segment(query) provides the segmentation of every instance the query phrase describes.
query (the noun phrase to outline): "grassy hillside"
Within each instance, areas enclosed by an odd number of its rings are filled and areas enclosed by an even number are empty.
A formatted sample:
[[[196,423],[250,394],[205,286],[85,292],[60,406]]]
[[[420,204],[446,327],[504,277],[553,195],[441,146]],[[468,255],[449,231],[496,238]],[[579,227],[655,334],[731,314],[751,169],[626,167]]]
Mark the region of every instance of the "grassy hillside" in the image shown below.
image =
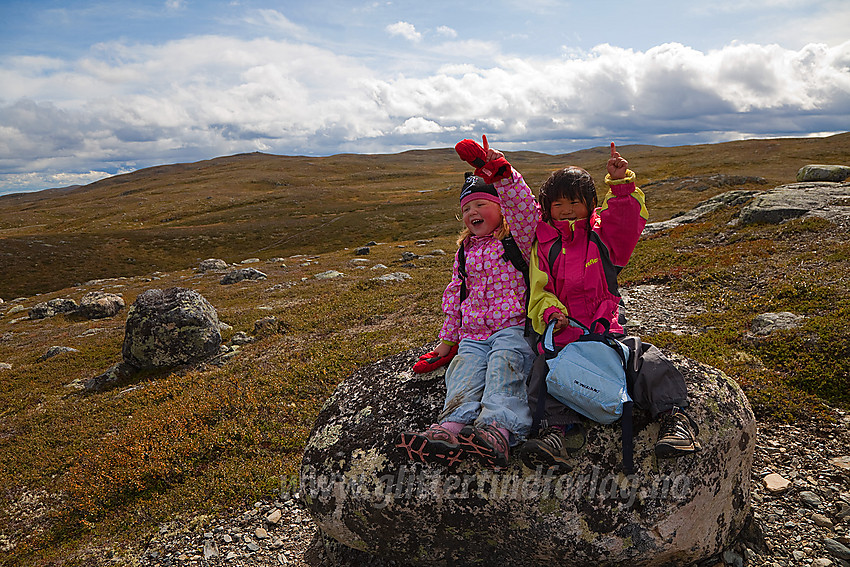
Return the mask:
[[[13,367],[0,372],[0,559],[1,565],[96,565],[128,557],[165,522],[176,519],[193,530],[204,530],[217,511],[276,493],[281,475],[295,474],[314,417],[337,384],[358,366],[433,341],[442,321],[439,299],[451,270],[458,183],[465,168],[450,149],[385,156],[281,157],[255,154],[149,169],[71,190],[0,197],[0,266],[5,304],[0,305],[0,361]],[[695,223],[642,239],[622,277],[623,284],[662,283],[708,308],[688,321],[699,334],[660,333],[645,340],[716,366],[743,385],[763,426],[787,420],[829,420],[831,406],[850,407],[850,240],[847,227],[815,219],[740,228],[730,224],[740,210],[732,206]],[[27,308],[52,298],[79,298],[93,289],[122,294],[128,305],[147,288],[190,287],[205,296],[231,328],[225,339],[242,330],[257,339],[223,364],[141,376],[132,384],[85,396],[71,386],[119,362],[126,313],[98,322],[67,314],[36,321],[25,319]],[[713,174],[765,177],[770,184],[749,186],[758,190],[793,181],[797,168],[808,163],[842,163],[850,153],[850,133],[823,139],[752,141],[678,148],[622,147],[645,187],[653,220],[663,220],[733,186],[712,186],[705,178]],[[597,148],[559,157],[520,152],[508,156],[535,189],[554,168],[570,162],[586,167],[601,180],[608,148]],[[219,273],[196,274],[197,261],[209,256],[235,261],[258,256],[268,280],[222,286]],[[785,310],[808,316],[803,327],[756,340],[747,333],[755,314]],[[356,266],[351,248],[376,239],[365,268]],[[376,283],[373,276],[403,269],[412,279],[393,284]],[[425,254],[440,247],[450,253],[403,262],[402,252]],[[278,319],[275,329],[254,332],[254,322],[270,315]],[[79,351],[41,360],[52,345],[71,346]],[[323,281],[313,276],[335,268],[346,277]],[[94,278],[110,279],[70,287]],[[370,270],[378,262],[388,270]]]
[[[117,176],[75,189],[0,196],[0,299],[44,293],[97,278],[137,275],[179,269],[211,256],[234,260],[250,256],[265,258],[302,253],[321,253],[362,244],[371,240],[386,241],[450,235],[456,232],[455,213],[459,183],[467,167],[450,148],[389,155],[340,155],[323,158],[272,156],[259,153],[225,157],[198,163],[162,166]],[[719,186],[696,190],[680,189],[681,183],[658,183],[666,179],[717,174],[764,177],[771,184],[793,182],[797,169],[809,163],[842,163],[850,153],[850,133],[827,138],[758,140],[669,148],[630,145],[620,149],[638,174],[639,185],[645,185],[653,221],[663,220],[731,187]],[[590,170],[601,189],[608,148],[596,148],[558,156],[527,152],[506,154],[535,191],[553,170],[572,163]],[[760,185],[742,184],[748,188],[765,188]]]

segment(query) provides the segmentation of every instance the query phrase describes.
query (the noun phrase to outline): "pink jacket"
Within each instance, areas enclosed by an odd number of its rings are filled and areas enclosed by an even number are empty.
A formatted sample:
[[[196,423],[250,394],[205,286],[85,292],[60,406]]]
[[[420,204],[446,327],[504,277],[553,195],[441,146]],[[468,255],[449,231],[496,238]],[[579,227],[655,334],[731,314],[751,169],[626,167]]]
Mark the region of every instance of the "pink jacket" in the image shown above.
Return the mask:
[[[610,331],[623,333],[623,328],[618,322],[620,297],[616,285],[617,274],[629,260],[648,218],[643,192],[634,185],[635,174],[629,170],[624,180],[611,180],[606,175],[606,183],[611,187],[601,206],[591,214],[590,228],[599,238],[589,238],[587,220],[538,223],[530,268],[530,285],[529,314],[535,331],[542,334],[551,315],[558,310],[589,326],[596,318],[605,317],[611,324]],[[583,331],[575,327],[567,327],[555,334],[555,346],[562,346],[577,339]],[[550,250],[560,236],[562,249],[552,266],[549,265]]]
[[[454,344],[464,338],[485,340],[498,331],[511,326],[524,325],[526,285],[522,274],[507,260],[503,258],[504,250],[501,241],[491,236],[469,237],[462,244],[465,248],[467,297],[461,304],[460,297],[461,279],[459,275],[457,255],[454,262],[452,278],[443,295],[442,308],[446,317],[438,338]],[[536,200],[519,172],[512,169],[512,176],[493,183],[500,197],[502,212],[525,259],[529,260],[536,225],[540,217]]]

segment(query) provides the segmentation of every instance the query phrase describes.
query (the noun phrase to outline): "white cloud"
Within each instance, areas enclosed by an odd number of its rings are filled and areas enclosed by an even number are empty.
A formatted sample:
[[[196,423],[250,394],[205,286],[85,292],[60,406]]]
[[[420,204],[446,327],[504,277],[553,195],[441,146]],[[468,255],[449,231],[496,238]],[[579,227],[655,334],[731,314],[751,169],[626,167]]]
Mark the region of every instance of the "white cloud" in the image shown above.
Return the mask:
[[[442,25],[437,28],[437,33],[440,35],[451,38],[456,38],[458,34],[455,30],[450,27]]]
[[[615,139],[623,143],[695,143],[740,137],[790,135],[850,130],[850,41],[834,47],[815,44],[796,51],[770,45],[737,44],[706,53],[671,42],[642,52],[604,45],[566,59],[522,59],[498,55],[491,66],[471,64],[457,42],[410,51],[405,74],[391,75],[351,57],[302,43],[264,39],[245,40],[216,36],[200,36],[158,45],[101,44],[83,59],[64,61],[53,58],[11,58],[0,62],[0,174],[0,192],[31,182],[51,186],[72,184],[49,175],[91,176],[162,163],[189,161],[259,149],[282,154],[326,154],[342,152],[392,152],[415,147],[449,147],[460,137],[487,135],[501,149],[519,148],[562,153]],[[452,52],[435,71],[420,74],[416,58]]]
[[[417,42],[421,41],[422,37],[421,33],[417,32],[415,26],[407,22],[401,21],[386,26],[386,31],[392,36],[398,35],[410,41]]]
[[[245,22],[250,24],[274,29],[294,38],[304,38],[309,35],[306,29],[294,23],[283,14],[273,9],[259,9],[245,17]]]

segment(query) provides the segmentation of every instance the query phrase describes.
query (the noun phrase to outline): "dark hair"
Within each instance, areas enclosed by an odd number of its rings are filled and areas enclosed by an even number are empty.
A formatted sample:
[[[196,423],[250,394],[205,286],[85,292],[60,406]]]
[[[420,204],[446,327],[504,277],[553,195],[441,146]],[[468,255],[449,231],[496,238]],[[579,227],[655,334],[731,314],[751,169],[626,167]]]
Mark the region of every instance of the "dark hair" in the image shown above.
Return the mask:
[[[580,200],[587,208],[590,216],[598,203],[596,189],[591,176],[586,170],[575,166],[570,166],[563,169],[553,172],[540,188],[538,199],[541,208],[542,220],[548,223],[551,219],[550,209],[553,201],[564,198]]]

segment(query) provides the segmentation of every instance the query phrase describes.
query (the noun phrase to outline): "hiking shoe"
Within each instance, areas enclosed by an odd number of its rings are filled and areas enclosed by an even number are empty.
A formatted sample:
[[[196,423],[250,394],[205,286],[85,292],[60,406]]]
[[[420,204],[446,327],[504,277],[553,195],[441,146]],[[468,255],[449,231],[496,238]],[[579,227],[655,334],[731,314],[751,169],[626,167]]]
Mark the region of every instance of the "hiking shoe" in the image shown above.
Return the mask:
[[[508,466],[509,446],[508,440],[494,425],[488,424],[481,426],[466,425],[460,432],[457,437],[465,453],[478,458],[490,466],[496,468],[500,468]]]
[[[410,460],[426,463],[435,463],[450,467],[459,462],[464,454],[456,436],[448,430],[435,423],[423,432],[405,432],[401,433],[396,447],[406,452]]]
[[[699,431],[697,424],[690,416],[679,408],[675,407],[670,413],[663,415],[658,440],[655,446],[655,455],[660,458],[671,458],[693,453],[701,450],[701,446],[696,437]]]
[[[566,435],[558,428],[550,427],[543,429],[537,437],[526,442],[521,449],[520,455],[523,462],[530,470],[542,466],[545,471],[551,468],[564,472],[569,472],[573,467],[566,461],[570,456],[582,448],[585,443],[585,434],[583,426],[576,424],[568,429]]]

